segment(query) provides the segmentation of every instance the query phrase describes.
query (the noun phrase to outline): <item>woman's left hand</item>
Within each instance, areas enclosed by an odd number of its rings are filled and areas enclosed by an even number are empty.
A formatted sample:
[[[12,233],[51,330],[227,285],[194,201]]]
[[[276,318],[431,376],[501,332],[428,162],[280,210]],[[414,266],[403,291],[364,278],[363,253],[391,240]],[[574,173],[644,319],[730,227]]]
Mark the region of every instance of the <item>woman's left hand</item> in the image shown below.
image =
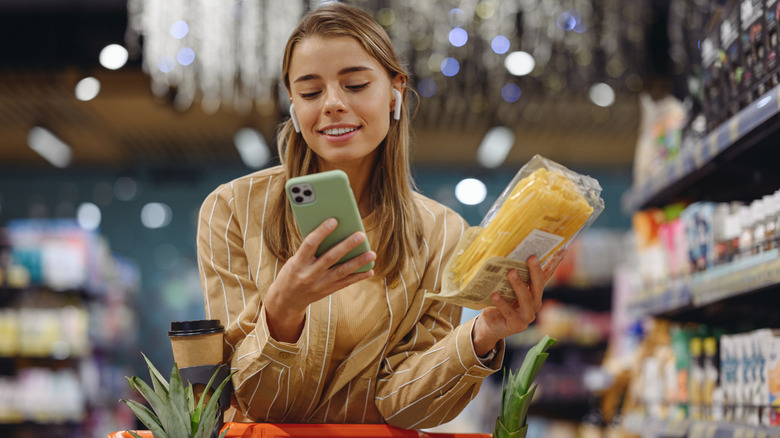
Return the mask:
[[[506,337],[523,331],[535,320],[537,312],[541,309],[544,284],[544,278],[540,263],[534,255],[527,260],[529,272],[530,285],[525,285],[515,270],[510,270],[507,276],[516,296],[516,302],[509,304],[497,291],[490,294],[495,307],[483,309],[474,326],[472,338],[476,354],[481,357],[488,353],[498,341]]]

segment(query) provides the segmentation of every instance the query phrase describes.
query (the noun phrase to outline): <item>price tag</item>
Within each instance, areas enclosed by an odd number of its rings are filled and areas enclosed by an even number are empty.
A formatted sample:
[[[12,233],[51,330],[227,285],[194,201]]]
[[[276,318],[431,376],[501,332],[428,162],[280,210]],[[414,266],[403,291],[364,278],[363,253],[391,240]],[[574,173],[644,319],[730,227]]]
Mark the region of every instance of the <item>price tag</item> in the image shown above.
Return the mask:
[[[776,100],[777,100],[778,109],[780,109],[780,87],[778,87],[777,90],[777,96]]]
[[[736,116],[730,121],[729,126],[729,138],[732,143],[736,141],[739,137],[739,116]]]
[[[753,429],[748,429],[745,433],[745,438],[756,438],[756,431]]]
[[[704,434],[704,438],[715,438],[715,437],[717,430],[717,426],[714,424],[708,424],[706,427],[705,433]]]
[[[736,427],[733,431],[732,438],[746,438],[746,429],[742,427]]]
[[[709,151],[708,157],[714,157],[718,152],[718,131],[714,131],[716,132],[711,133],[709,137]]]
[[[703,152],[704,146],[702,139],[698,139],[694,144],[693,151],[693,157],[694,163],[696,167],[701,167],[704,162]]]

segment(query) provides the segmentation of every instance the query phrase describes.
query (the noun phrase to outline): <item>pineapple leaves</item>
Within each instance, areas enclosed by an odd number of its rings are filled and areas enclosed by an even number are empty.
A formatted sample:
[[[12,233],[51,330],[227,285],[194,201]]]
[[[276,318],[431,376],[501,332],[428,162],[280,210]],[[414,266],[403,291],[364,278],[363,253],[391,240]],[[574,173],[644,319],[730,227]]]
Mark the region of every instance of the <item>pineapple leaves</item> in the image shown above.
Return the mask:
[[[168,407],[171,414],[171,421],[176,422],[176,429],[191,430],[188,405],[185,395],[185,391],[180,373],[175,362],[171,372],[169,386],[170,390],[168,399],[169,399]]]
[[[145,406],[133,400],[123,400],[123,401],[137,417],[153,434],[154,438],[169,438],[160,422],[159,418]],[[136,438],[138,435],[131,432]]]
[[[211,432],[217,424],[218,418],[217,412],[218,410],[218,399],[224,388],[230,380],[232,374],[226,377],[214,391],[201,416],[202,421],[201,421],[195,434],[195,438],[208,438]],[[212,376],[207,387],[211,387],[212,384],[216,376],[216,372]],[[202,397],[199,403],[199,407],[203,404],[203,399]]]
[[[529,408],[537,387],[533,382],[537,377],[542,366],[549,355],[546,350],[555,343],[555,339],[546,336],[529,350],[518,372],[509,371],[508,377],[505,370],[502,382],[501,412],[497,419],[492,438],[525,438],[527,430],[527,416]]]
[[[199,397],[195,394],[192,383],[185,385],[177,365],[172,368],[168,382],[144,354],[151,378],[151,386],[136,376],[128,378],[131,388],[141,394],[147,402],[149,407],[133,400],[122,400],[145,426],[151,431],[154,438],[210,438],[219,423],[221,412],[219,404],[220,395],[230,380],[232,373],[228,375],[212,393],[208,402],[204,403],[205,396]],[[212,375],[206,388],[211,388],[219,373],[220,365]],[[138,434],[128,431],[134,437],[141,438]],[[226,431],[219,435],[224,438]]]

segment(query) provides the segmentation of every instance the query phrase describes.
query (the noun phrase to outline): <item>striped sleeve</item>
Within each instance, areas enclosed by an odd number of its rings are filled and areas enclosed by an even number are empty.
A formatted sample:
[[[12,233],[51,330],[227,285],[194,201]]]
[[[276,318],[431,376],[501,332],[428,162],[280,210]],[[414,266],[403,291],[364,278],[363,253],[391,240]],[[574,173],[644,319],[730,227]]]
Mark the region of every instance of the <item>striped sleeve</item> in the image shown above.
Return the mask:
[[[207,319],[219,319],[226,329],[223,356],[225,361],[230,363],[233,373],[233,383],[238,406],[245,417],[261,420],[283,418],[292,402],[295,393],[302,382],[301,361],[301,351],[305,349],[305,337],[301,336],[297,344],[278,342],[270,337],[258,284],[266,288],[271,280],[253,278],[255,273],[259,271],[257,266],[249,266],[244,240],[246,224],[240,219],[248,217],[247,209],[257,207],[262,209],[265,190],[238,189],[231,183],[219,187],[206,198],[200,210],[197,235],[198,261]],[[249,196],[259,198],[256,204]]]
[[[497,370],[503,361],[503,346],[489,367],[484,366],[476,355],[471,338],[474,319],[459,326],[462,311],[461,307],[439,301],[420,299],[420,315],[416,324],[388,354],[382,365],[376,390],[375,402],[378,409],[389,424],[405,428],[423,428],[435,426],[454,419],[478,392],[483,379]],[[429,255],[418,296],[424,295],[427,290],[440,290],[442,270],[467,225],[463,219],[452,211],[442,206],[427,204],[421,212],[426,222],[426,241]]]

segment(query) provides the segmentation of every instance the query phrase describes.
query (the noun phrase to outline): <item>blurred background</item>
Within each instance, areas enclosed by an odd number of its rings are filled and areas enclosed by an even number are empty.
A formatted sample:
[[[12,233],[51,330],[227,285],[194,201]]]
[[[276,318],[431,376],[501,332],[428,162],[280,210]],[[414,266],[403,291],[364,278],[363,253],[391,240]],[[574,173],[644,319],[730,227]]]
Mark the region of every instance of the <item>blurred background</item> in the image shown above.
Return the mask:
[[[776,17],[773,1],[637,0],[351,0],[383,24],[413,76],[413,172],[420,191],[454,209],[476,226],[523,164],[537,153],[600,181],[606,209],[572,249],[547,288],[544,312],[527,332],[511,340],[505,366],[518,368],[526,350],[546,333],[561,339],[540,379],[529,436],[638,436],[644,420],[700,419],[670,408],[658,414],[627,388],[643,378],[634,362],[649,333],[691,303],[690,293],[680,306],[630,307],[643,299],[665,299],[673,280],[689,286],[693,262],[684,249],[655,252],[659,226],[679,219],[684,208],[696,202],[743,202],[773,193],[780,184],[765,162],[773,156],[769,143],[777,108],[770,60]],[[322,4],[320,0],[191,0],[1,0],[0,5],[0,333],[0,436],[99,436],[138,424],[119,399],[133,397],[124,376],[147,374],[142,352],[165,373],[173,364],[168,334],[169,322],[204,318],[195,247],[196,219],[202,200],[219,184],[278,162],[275,139],[278,125],[288,117],[288,102],[280,77],[282,49],[303,13]],[[740,76],[759,63],[764,66],[743,96],[730,102],[704,89],[727,90],[720,73],[711,76],[703,45],[728,54],[722,23],[732,23],[733,33],[752,28],[740,53],[757,52],[756,34],[764,45],[759,59],[740,58]],[[469,409],[443,430],[492,432],[502,374],[496,373]],[[660,331],[683,330],[690,338],[711,333],[701,325],[720,321],[685,316]],[[743,115],[772,108],[759,120]],[[740,163],[722,174],[721,161]],[[754,9],[762,27],[755,33]],[[619,350],[620,364],[608,362]],[[724,18],[739,10],[735,23]],[[718,69],[730,66],[719,57]]]

